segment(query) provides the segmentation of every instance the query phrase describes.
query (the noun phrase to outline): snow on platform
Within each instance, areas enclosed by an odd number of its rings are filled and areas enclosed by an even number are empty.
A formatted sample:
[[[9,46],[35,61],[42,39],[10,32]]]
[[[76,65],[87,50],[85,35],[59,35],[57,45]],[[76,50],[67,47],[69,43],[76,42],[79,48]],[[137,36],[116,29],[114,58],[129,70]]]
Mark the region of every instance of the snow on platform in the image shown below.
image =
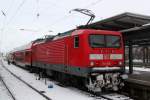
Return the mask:
[[[147,73],[145,72],[150,72],[150,68],[142,67],[133,67],[133,74],[140,74],[144,72]],[[126,71],[128,74],[129,70],[129,67],[127,65],[126,67]]]
[[[145,71],[150,72],[150,68],[140,67],[141,68],[137,67],[132,68],[136,71]]]

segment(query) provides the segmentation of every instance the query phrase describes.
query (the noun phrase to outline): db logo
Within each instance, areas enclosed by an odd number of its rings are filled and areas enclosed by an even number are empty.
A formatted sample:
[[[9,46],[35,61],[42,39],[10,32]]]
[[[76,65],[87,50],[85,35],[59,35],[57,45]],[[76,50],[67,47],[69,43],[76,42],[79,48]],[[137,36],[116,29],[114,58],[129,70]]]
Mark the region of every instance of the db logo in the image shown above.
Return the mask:
[[[110,55],[108,54],[104,54],[104,59],[109,59],[110,57]]]

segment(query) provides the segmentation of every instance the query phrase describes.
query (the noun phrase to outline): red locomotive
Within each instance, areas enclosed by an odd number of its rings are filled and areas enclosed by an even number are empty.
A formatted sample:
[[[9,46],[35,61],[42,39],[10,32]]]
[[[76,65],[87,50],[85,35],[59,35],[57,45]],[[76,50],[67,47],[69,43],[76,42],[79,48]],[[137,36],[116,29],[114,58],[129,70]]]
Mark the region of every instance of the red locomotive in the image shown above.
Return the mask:
[[[122,84],[122,79],[125,78],[123,74],[124,70],[124,46],[122,37],[121,33],[113,31],[100,30],[88,29],[75,29],[77,30],[73,30],[63,33],[44,39],[33,41],[28,49],[20,50],[14,52],[14,62],[21,62],[25,64],[29,68],[33,70],[35,69],[39,69],[39,71],[43,71],[47,73],[49,75],[54,76],[59,79],[74,83],[81,84],[81,82],[90,90],[96,92],[102,91],[104,89],[109,89],[118,90],[119,88],[123,83]],[[19,59],[17,58],[20,57]]]

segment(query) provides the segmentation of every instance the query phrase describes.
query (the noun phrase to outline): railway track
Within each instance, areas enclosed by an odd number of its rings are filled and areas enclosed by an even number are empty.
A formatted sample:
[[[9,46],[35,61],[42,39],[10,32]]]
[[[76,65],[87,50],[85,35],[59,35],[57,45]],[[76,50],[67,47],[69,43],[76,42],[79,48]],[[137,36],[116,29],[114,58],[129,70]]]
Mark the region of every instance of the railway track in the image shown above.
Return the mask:
[[[134,100],[129,97],[121,94],[115,93],[111,93],[109,94],[102,95],[102,97],[107,99],[108,100]]]
[[[23,80],[15,74],[12,72],[7,68],[5,66],[1,60],[1,63],[2,67],[6,70],[17,79],[24,83],[26,85],[33,90],[38,93],[38,94],[42,96],[47,100],[52,100],[52,99],[45,95],[40,91],[35,88]],[[7,88],[12,95],[14,100],[17,100],[15,98],[9,89],[6,85],[5,83],[4,83]],[[4,82],[4,81],[3,80],[3,82]]]
[[[81,92],[86,95],[94,98],[94,100],[135,100],[133,99],[132,99],[128,96],[114,92],[112,93],[103,93],[99,95],[95,95],[95,94],[81,89],[75,91],[79,92],[77,91]],[[63,84],[59,83],[56,84],[60,86],[62,87],[65,87]]]
[[[10,90],[8,86],[6,84],[1,76],[0,75],[0,80],[5,87],[12,98],[13,100],[17,100],[14,95]]]
[[[81,92],[86,95],[94,98],[94,100],[135,100],[133,99],[132,99],[129,97],[122,94],[116,93],[104,93],[100,95],[96,95],[92,93],[85,91],[81,90],[77,90],[78,93],[78,91]],[[66,87],[61,84],[56,84],[62,87]]]
[[[94,98],[96,100],[134,100],[132,99],[131,98],[124,95],[123,95],[116,93],[103,94],[98,96],[92,94],[88,92],[82,91],[81,89],[82,93],[83,93],[89,96]],[[2,67],[6,69],[9,73],[24,83],[29,87],[31,88],[38,93],[48,100],[52,100],[52,99],[41,93],[42,92],[38,90],[26,82],[22,79],[12,72],[7,68],[5,66],[1,60],[2,66]],[[59,85],[60,86],[64,87],[65,86]]]

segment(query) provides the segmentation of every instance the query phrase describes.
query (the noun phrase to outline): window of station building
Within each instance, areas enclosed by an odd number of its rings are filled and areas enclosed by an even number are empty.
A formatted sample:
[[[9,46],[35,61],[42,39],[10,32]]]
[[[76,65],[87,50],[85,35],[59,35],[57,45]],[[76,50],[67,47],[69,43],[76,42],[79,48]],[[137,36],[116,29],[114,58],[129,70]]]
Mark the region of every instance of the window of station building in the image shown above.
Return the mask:
[[[79,46],[79,36],[75,36],[74,39],[74,48],[78,48]]]

